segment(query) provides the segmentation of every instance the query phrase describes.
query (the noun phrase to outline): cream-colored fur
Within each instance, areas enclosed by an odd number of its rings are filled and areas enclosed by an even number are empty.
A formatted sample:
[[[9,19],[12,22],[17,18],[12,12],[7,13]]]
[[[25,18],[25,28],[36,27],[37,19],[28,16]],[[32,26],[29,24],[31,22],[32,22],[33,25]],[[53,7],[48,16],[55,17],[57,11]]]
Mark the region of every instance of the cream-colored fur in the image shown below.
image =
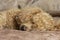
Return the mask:
[[[23,28],[28,31],[31,30],[37,30],[44,31],[49,30],[53,30],[54,26],[54,22],[52,16],[45,12],[41,9],[36,7],[26,7],[28,8],[24,8],[20,11],[22,12],[17,16],[19,17],[16,17],[17,22],[19,25],[21,30],[21,28],[24,24],[24,28],[25,26],[26,28],[27,29]]]
[[[0,14],[0,28],[2,29],[6,29],[4,28],[10,29],[14,29],[16,26],[15,20],[14,19],[16,15],[20,12],[20,9],[11,9],[9,10],[8,10],[0,12],[1,16]],[[3,28],[1,28],[1,27],[2,27]]]

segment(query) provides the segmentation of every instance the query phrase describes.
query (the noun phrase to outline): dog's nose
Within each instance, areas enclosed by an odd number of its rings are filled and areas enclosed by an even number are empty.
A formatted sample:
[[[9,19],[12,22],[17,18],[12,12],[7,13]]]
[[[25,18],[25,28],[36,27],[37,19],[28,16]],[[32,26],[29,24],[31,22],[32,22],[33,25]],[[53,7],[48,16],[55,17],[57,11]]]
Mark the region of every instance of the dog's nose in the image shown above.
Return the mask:
[[[25,31],[26,31],[26,27],[27,26],[23,25],[21,27],[20,25],[20,30]]]

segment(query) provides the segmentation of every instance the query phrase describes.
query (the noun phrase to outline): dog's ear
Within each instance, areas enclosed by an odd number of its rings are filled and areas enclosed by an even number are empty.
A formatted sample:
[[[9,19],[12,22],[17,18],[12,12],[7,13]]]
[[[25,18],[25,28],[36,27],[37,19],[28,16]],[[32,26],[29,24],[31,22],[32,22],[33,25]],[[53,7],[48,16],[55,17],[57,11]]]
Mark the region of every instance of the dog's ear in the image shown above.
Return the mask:
[[[21,21],[19,17],[20,16],[15,16],[15,19],[19,25],[21,22]]]
[[[16,27],[14,28],[17,30],[21,30],[19,28],[21,24],[21,22],[18,16],[14,16],[13,20],[14,18],[14,23]]]

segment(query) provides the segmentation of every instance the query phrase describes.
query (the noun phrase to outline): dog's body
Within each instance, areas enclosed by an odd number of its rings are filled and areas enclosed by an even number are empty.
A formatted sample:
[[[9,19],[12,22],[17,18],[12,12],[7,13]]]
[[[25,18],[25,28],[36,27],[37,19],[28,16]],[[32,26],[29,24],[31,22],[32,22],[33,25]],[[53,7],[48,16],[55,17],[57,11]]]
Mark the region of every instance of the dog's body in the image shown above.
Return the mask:
[[[18,24],[19,24],[21,30],[21,28],[24,28],[25,30],[29,31],[30,30],[39,30],[43,31],[48,30],[52,30],[54,28],[54,24],[53,19],[50,15],[39,8],[35,7],[29,7],[22,9],[22,11],[21,12],[16,19]],[[26,28],[27,29],[25,29],[25,28]]]
[[[18,9],[11,9],[6,11],[0,12],[1,15],[0,19],[1,17],[0,21],[1,19],[0,24],[0,25],[2,28],[3,29],[7,28],[8,29],[14,29],[16,27],[15,18],[14,20],[15,16],[21,11]],[[2,22],[1,23],[1,21],[2,21]]]

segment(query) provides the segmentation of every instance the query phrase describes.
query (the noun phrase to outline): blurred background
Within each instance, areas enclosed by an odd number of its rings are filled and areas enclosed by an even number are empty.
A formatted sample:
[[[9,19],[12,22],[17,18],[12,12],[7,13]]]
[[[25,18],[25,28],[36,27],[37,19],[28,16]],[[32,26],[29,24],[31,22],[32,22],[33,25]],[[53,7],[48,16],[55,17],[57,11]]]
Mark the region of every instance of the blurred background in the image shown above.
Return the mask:
[[[36,6],[41,8],[45,11],[49,13],[54,16],[60,16],[60,0],[0,0],[0,11],[2,11],[7,10],[13,8],[22,8],[27,7],[30,6],[28,7],[32,6]]]

